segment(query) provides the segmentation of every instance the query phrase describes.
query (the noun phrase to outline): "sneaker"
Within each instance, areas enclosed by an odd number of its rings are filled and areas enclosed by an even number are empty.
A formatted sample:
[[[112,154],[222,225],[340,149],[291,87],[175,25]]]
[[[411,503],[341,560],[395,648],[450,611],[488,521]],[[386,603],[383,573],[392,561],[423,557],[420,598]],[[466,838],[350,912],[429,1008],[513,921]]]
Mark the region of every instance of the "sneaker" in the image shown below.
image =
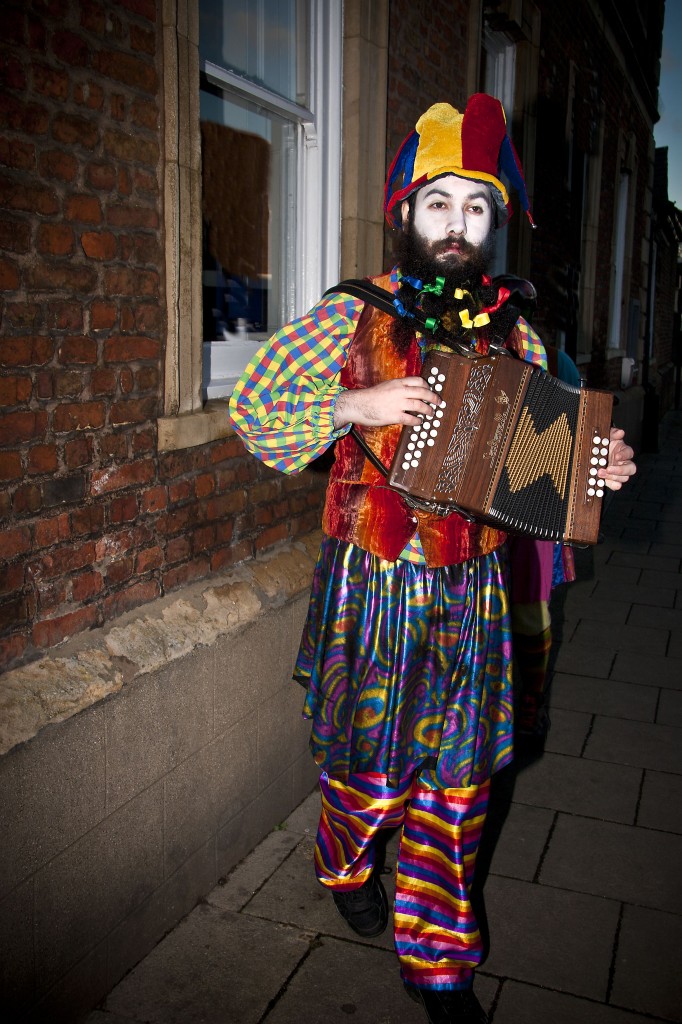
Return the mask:
[[[474,994],[472,989],[462,990],[443,990],[418,987],[405,983],[405,989],[408,995],[414,1000],[421,1003],[425,1011],[429,1024],[488,1024],[488,1018]]]
[[[373,937],[382,933],[388,924],[388,900],[382,882],[375,871],[361,887],[354,890],[332,891],[334,902],[340,914],[357,934],[363,937]]]

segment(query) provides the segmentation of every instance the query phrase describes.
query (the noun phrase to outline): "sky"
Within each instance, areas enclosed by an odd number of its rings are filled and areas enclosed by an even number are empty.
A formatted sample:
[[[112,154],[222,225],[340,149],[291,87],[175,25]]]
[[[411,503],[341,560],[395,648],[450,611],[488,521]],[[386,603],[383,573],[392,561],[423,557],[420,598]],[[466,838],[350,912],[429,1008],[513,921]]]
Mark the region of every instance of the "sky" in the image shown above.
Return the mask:
[[[656,147],[668,146],[668,197],[682,211],[682,106],[679,101],[682,94],[682,0],[666,0],[659,92],[659,107],[660,119],[654,129]]]

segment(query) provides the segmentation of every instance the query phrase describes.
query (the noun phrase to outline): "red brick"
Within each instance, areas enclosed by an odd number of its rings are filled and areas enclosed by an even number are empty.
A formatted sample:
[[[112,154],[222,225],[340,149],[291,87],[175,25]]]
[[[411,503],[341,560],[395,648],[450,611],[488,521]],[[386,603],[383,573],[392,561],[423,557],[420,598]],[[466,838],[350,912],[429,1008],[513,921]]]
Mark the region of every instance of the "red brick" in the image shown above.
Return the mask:
[[[23,65],[19,59],[6,53],[0,59],[0,86],[22,92],[26,90],[26,77]]]
[[[88,182],[92,188],[105,191],[110,194],[115,189],[117,180],[116,168],[112,164],[108,163],[95,162],[88,165],[86,171],[86,177]]]
[[[104,346],[104,356],[105,362],[112,363],[119,362],[128,363],[140,360],[159,359],[161,350],[159,340],[141,336],[124,337],[119,334],[106,340]]]
[[[238,545],[225,547],[216,551],[211,554],[211,571],[215,572],[223,570],[239,563],[254,556],[254,552],[250,541],[244,539]]]
[[[170,569],[163,574],[163,584],[166,591],[174,589],[191,581],[207,576],[210,570],[210,562],[208,556],[204,556],[191,562],[186,563]]]
[[[146,30],[132,23],[130,29],[130,42],[132,50],[143,52],[149,55],[154,55],[156,48],[156,36],[154,32]]]
[[[155,68],[147,62],[120,51],[110,51],[100,50],[91,55],[93,68],[106,77],[123,83],[128,87],[133,87],[149,93],[155,93],[157,88],[158,80]]]
[[[156,229],[159,224],[159,214],[155,208],[139,206],[120,205],[108,207],[106,215],[107,221],[112,227],[117,227],[141,229]]]
[[[151,428],[138,431],[133,434],[131,443],[133,453],[138,455],[156,450],[156,429],[152,426]]]
[[[45,290],[57,290],[68,293],[74,292],[79,293],[90,294],[97,288],[97,275],[94,269],[69,263],[61,264],[53,264],[44,262],[29,267],[26,271],[27,282],[30,288],[38,291]]]
[[[0,452],[0,480],[16,480],[21,478],[23,474],[21,456],[20,452]]]
[[[67,586],[64,580],[46,582],[38,581],[37,592],[38,608],[42,614],[58,608],[67,602]],[[46,616],[40,615],[41,619]]]
[[[40,485],[25,483],[17,488],[12,497],[12,508],[15,515],[31,514],[37,512],[42,506],[42,495]]]
[[[30,447],[28,453],[27,467],[29,473],[50,473],[55,472],[58,466],[58,458],[56,446],[48,444],[41,444]]]
[[[114,370],[97,370],[93,372],[91,380],[91,390],[93,395],[112,395],[116,392],[117,386],[117,376]]]
[[[159,546],[155,546],[137,553],[135,560],[135,571],[136,575],[142,575],[147,572],[162,566],[164,561],[163,552]]]
[[[48,325],[52,328],[58,330],[80,330],[83,326],[83,308],[82,304],[65,301],[55,301],[48,304]]]
[[[39,328],[42,320],[42,308],[38,303],[28,302],[7,302],[5,306],[5,311],[3,321],[4,328],[10,327],[16,329],[26,330],[28,329],[35,330]]]
[[[216,463],[230,460],[245,455],[245,449],[241,440],[236,435],[213,446],[210,453],[212,463]]]
[[[153,141],[145,138],[139,133],[132,134],[110,130],[104,132],[103,146],[105,155],[115,160],[133,164],[137,163],[152,168],[156,168],[159,158],[159,145],[157,141]]]
[[[122,0],[122,6],[137,15],[144,18],[153,24],[156,22],[157,12],[157,6],[154,0]]]
[[[23,45],[25,42],[26,28],[24,11],[20,9],[16,9],[6,8],[3,12],[3,39],[6,45],[11,43]]]
[[[53,340],[48,337],[32,335],[28,336],[6,337],[0,340],[0,366],[12,367],[27,366],[39,366],[49,362],[53,355],[54,347]]]
[[[30,624],[33,601],[29,599],[29,595],[25,593],[20,593],[11,595],[0,602],[0,631],[5,632],[10,629]]]
[[[91,437],[80,437],[73,440],[67,441],[64,446],[64,458],[67,468],[74,469],[86,465],[92,461],[92,447],[93,443]]]
[[[17,555],[21,555],[31,550],[31,531],[28,526],[20,526],[15,529],[4,529],[0,530],[0,558],[4,559],[8,561]]]
[[[88,109],[100,111],[102,109],[104,100],[104,91],[99,85],[91,81],[83,83],[75,83],[73,90],[73,99],[76,104],[87,107]]]
[[[135,322],[134,310],[128,305],[124,305],[121,309],[120,317],[121,323],[121,331],[128,333],[132,332],[134,330]]]
[[[110,295],[155,296],[159,295],[159,274],[155,271],[142,271],[127,267],[123,268],[114,267],[106,269],[104,285],[106,293]]]
[[[53,413],[53,429],[58,433],[86,429],[98,429],[104,425],[105,415],[105,408],[102,402],[88,402],[80,404],[63,404],[56,407]]]
[[[134,379],[132,371],[127,366],[119,372],[119,382],[121,390],[123,394],[128,394],[133,390],[134,384]]]
[[[34,571],[48,579],[58,578],[75,570],[90,567],[95,563],[96,557],[95,545],[93,541],[88,541],[80,545],[69,545],[56,548],[40,556],[37,566],[33,567]]]
[[[72,336],[64,339],[61,343],[58,350],[58,359],[62,365],[83,364],[93,364],[97,362],[97,342],[91,338],[83,336]]]
[[[159,305],[146,303],[147,304],[140,304],[134,311],[134,329],[141,333],[153,333],[161,330],[164,323],[164,315],[162,310]]]
[[[33,84],[35,90],[38,94],[61,101],[67,99],[69,88],[69,77],[64,71],[34,62],[32,66]]]
[[[202,474],[201,476],[197,477],[194,483],[194,489],[196,497],[200,499],[205,497],[214,492],[215,488],[215,477],[211,474]]]
[[[180,536],[173,539],[168,542],[165,549],[166,561],[168,564],[183,561],[189,557],[191,552],[191,547],[188,538],[184,536]]]
[[[128,423],[142,423],[156,418],[158,411],[158,400],[156,396],[146,398],[115,402],[111,407],[109,420],[112,425],[118,426]]]
[[[182,480],[171,484],[168,487],[169,502],[173,505],[185,501],[193,495],[193,491],[192,482],[188,480]]]
[[[140,499],[140,511],[148,513],[161,511],[166,508],[167,502],[167,498],[166,489],[161,486],[156,486],[143,492]]]
[[[94,471],[92,475],[91,491],[93,495],[105,493],[124,488],[150,482],[154,476],[154,463],[150,460],[144,460],[117,467],[111,467]]]
[[[186,532],[192,525],[196,525],[196,521],[192,519],[196,514],[196,506],[192,505],[170,511],[168,514],[159,518],[156,525],[159,533],[166,536]]]
[[[37,647],[43,649],[55,646],[67,638],[96,625],[98,618],[96,606],[90,605],[68,613],[53,619],[48,619],[34,624],[32,632],[33,641]]]
[[[113,94],[110,98],[110,112],[113,120],[122,121],[126,119],[126,102],[125,97],[119,94]]]
[[[40,225],[37,233],[36,246],[38,251],[44,254],[60,256],[73,254],[74,248],[74,234],[68,224],[61,223]]]
[[[11,260],[4,258],[0,258],[0,291],[13,291],[19,288],[21,281],[20,273],[18,267]]]
[[[108,584],[113,586],[125,582],[133,575],[134,567],[134,556],[131,554],[119,559],[112,561],[105,569],[106,580]]]
[[[72,533],[77,536],[94,536],[100,534],[104,526],[104,508],[100,505],[87,505],[72,511],[70,520]]]
[[[99,37],[104,36],[107,25],[104,4],[87,0],[83,0],[80,6],[81,10],[80,22],[81,26]]]
[[[82,36],[67,30],[56,30],[52,36],[52,49],[55,56],[64,63],[74,67],[86,67],[89,60],[89,46],[87,42]]]
[[[141,605],[145,604],[159,597],[161,592],[159,584],[154,580],[147,580],[138,582],[115,594],[105,599],[104,604],[104,616],[107,621]]]
[[[81,235],[80,239],[85,255],[92,259],[103,260],[111,260],[116,256],[117,250],[117,241],[115,236],[110,232],[86,232]]]
[[[0,434],[5,444],[27,441],[44,436],[47,426],[47,413],[43,411],[36,412],[30,411],[20,411],[0,415]]]
[[[53,372],[49,371],[40,371],[35,374],[35,393],[37,398],[41,400],[45,400],[54,396],[54,389]]]
[[[57,113],[52,121],[51,128],[53,138],[57,141],[65,144],[94,149],[98,139],[98,124],[95,120],[78,115],[66,113]]]
[[[4,671],[10,669],[17,663],[24,653],[28,645],[28,637],[22,634],[15,634],[15,635],[0,639],[0,670]]]
[[[31,378],[27,376],[0,377],[0,406],[9,407],[24,404],[29,401],[32,391],[32,385]]]
[[[206,551],[215,546],[216,540],[216,532],[215,525],[207,525],[193,532],[191,539],[193,552],[195,555],[199,552]]]
[[[0,570],[0,593],[7,594],[18,590],[23,586],[24,580],[24,565],[22,561],[8,565],[4,564]]]
[[[77,222],[97,224],[101,222],[102,218],[102,213],[100,201],[96,197],[85,195],[77,195],[69,198],[67,202],[65,214],[67,220],[73,222]]]
[[[0,182],[0,207],[7,209],[48,216],[59,213],[59,201],[56,194],[52,189],[39,185],[30,185],[25,181],[21,183],[4,178]]]
[[[127,435],[121,432],[105,435],[101,435],[98,440],[99,460],[101,464],[118,463],[123,463],[127,461],[128,457]]]
[[[31,136],[38,136],[47,134],[49,124],[49,112],[44,105],[17,98],[0,89],[0,128],[7,128]]]
[[[280,525],[264,531],[256,538],[256,550],[260,551],[284,540],[288,538],[288,524],[280,524]]]
[[[136,124],[153,131],[158,130],[159,118],[159,109],[156,103],[152,101],[134,100],[131,106],[131,120]],[[141,191],[148,191],[155,192],[158,188],[157,180],[148,175],[143,178],[145,179],[136,182],[136,188]]]
[[[207,504],[207,519],[211,520],[216,519],[221,519],[239,512],[243,511],[246,504],[246,498],[244,492],[232,492],[209,500]]]
[[[67,182],[71,182],[75,181],[78,171],[78,162],[74,156],[61,150],[53,150],[41,154],[39,166],[41,175],[48,178],[55,178]]]
[[[0,164],[7,166],[16,170],[28,171],[34,169],[36,160],[35,147],[32,143],[26,142],[22,140],[12,139],[11,138],[0,138]]]
[[[101,592],[104,586],[102,575],[96,571],[89,571],[81,574],[73,578],[72,585],[72,596],[74,601],[85,602],[91,599]]]
[[[94,301],[90,308],[90,321],[92,330],[105,330],[113,328],[116,322],[117,316],[117,308],[115,303],[103,301]]]
[[[81,395],[85,388],[86,381],[81,371],[77,370],[68,370],[66,371],[56,372],[53,377],[53,388],[54,396],[58,398],[73,397],[77,397]]]
[[[130,175],[126,167],[120,167],[118,171],[118,191],[122,196],[126,196],[132,194],[132,183]]]
[[[131,494],[113,499],[109,507],[109,521],[113,524],[135,521],[138,514],[138,506],[136,494]]]

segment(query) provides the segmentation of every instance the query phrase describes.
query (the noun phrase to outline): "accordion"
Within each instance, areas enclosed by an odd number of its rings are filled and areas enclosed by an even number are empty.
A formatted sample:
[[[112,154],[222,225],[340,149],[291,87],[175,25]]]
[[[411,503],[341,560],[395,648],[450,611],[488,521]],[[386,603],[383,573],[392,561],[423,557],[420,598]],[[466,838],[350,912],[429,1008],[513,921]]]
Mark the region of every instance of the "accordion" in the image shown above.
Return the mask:
[[[431,351],[425,359],[421,375],[445,403],[419,425],[403,427],[387,481],[416,507],[444,514],[454,510],[507,531],[563,543],[592,544],[597,542],[604,486],[596,471],[607,464],[613,398],[609,392],[569,386],[530,364],[504,354],[468,357],[445,351]]]

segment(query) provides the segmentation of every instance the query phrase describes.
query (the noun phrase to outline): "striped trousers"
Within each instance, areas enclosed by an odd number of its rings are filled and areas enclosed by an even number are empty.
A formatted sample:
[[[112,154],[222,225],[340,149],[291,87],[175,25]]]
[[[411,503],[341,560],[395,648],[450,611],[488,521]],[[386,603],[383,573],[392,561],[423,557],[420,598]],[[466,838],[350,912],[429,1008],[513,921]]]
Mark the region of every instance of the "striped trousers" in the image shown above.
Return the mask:
[[[478,847],[486,813],[490,783],[463,789],[435,789],[417,775],[401,782],[397,788],[387,788],[384,776],[372,774],[354,775],[345,784],[322,773],[321,782],[322,807],[315,851],[315,869],[320,884],[338,891],[357,889],[368,879],[374,867],[374,839],[379,829],[402,827],[397,869],[394,920],[395,943],[404,982],[427,988],[450,989],[469,988],[482,955],[482,941],[470,901],[470,892]]]

